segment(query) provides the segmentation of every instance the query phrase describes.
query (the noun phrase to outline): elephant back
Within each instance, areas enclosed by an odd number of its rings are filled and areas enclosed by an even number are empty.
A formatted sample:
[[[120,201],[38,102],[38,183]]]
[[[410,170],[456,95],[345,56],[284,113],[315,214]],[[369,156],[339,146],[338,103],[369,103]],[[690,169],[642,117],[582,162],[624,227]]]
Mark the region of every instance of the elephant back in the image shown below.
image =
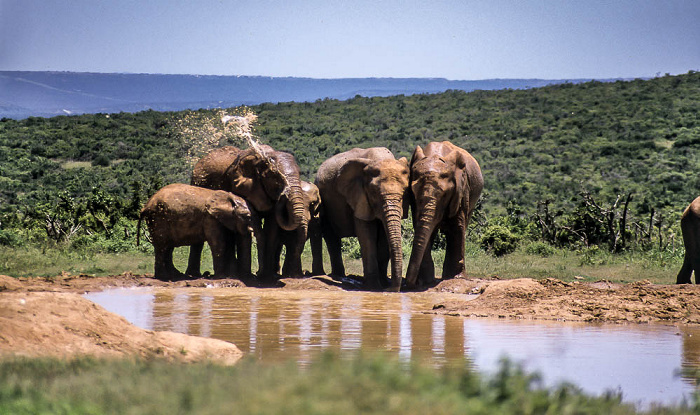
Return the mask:
[[[194,167],[191,180],[191,185],[218,190],[224,189],[225,185],[225,174],[230,165],[234,162],[242,150],[234,146],[225,146],[211,151],[197,162]]]

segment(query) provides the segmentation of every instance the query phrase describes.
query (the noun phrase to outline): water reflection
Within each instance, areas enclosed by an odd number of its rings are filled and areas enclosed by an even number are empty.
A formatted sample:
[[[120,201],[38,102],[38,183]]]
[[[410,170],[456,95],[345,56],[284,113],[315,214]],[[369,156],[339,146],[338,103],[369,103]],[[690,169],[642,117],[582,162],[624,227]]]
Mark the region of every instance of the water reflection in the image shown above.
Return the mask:
[[[611,326],[470,319],[420,313],[431,308],[434,299],[422,294],[399,294],[328,292],[281,292],[276,290],[236,289],[189,289],[176,290],[115,290],[85,295],[90,299],[123,316],[133,323],[147,329],[174,331],[225,340],[234,343],[246,353],[266,362],[294,360],[306,366],[320,350],[337,350],[344,356],[363,351],[382,351],[395,355],[404,363],[420,358],[438,366],[451,362],[473,365],[483,371],[494,371],[503,355],[521,363],[529,370],[540,372],[547,384],[570,381],[593,393],[621,389],[625,400],[632,402],[676,402],[693,392],[692,380],[678,377],[679,368],[700,368],[700,326],[663,326],[645,325]]]

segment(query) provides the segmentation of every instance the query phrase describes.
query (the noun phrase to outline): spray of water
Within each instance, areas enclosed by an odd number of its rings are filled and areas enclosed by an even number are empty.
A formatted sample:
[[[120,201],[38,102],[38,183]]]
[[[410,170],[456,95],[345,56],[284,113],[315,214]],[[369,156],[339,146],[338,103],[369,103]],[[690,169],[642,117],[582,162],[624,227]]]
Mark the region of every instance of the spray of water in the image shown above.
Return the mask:
[[[228,110],[219,109],[212,111],[189,111],[174,122],[175,128],[181,140],[188,163],[192,166],[203,156],[213,149],[225,145],[236,145],[242,147],[246,145],[262,156],[268,158],[254,133],[254,125],[257,120],[257,115],[247,107],[240,107]]]

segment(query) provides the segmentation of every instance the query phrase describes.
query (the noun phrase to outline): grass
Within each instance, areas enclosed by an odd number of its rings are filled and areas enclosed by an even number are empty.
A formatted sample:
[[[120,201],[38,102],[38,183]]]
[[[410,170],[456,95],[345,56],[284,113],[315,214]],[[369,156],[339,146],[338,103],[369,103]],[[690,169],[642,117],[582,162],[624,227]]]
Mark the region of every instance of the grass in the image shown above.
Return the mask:
[[[338,414],[342,413],[383,414],[569,414],[640,414],[632,405],[622,403],[618,394],[610,392],[599,396],[587,395],[574,386],[565,384],[545,389],[536,377],[505,361],[498,372],[489,376],[480,375],[464,365],[438,369],[416,364],[407,365],[380,355],[342,359],[333,355],[323,355],[303,370],[293,363],[271,366],[246,359],[233,368],[207,364],[169,364],[159,361],[75,359],[71,360],[17,358],[0,361],[0,413],[25,414],[47,413],[58,414],[174,414],[181,413],[204,414]],[[684,414],[696,413],[698,407],[678,406],[652,409],[647,413]]]
[[[613,255],[599,249],[590,249],[575,251],[551,248],[532,247],[527,245],[521,247],[513,253],[500,257],[495,257],[485,252],[475,243],[467,243],[464,265],[468,276],[478,278],[490,278],[495,276],[505,279],[526,277],[538,279],[551,277],[567,281],[594,281],[603,279],[613,282],[627,283],[644,280],[660,284],[673,284],[682,262],[682,249],[671,251],[636,251]],[[86,274],[99,276],[116,275],[129,271],[138,274],[153,273],[153,255],[148,244],[146,250],[130,250],[120,253],[110,253],[88,248],[75,250],[58,245],[41,248],[29,245],[15,248],[0,247],[0,273],[12,276],[54,276],[66,272],[73,274]],[[345,254],[344,262],[347,274],[362,275],[362,261]],[[175,248],[174,257],[175,266],[183,272],[186,268],[189,251],[187,247]],[[201,271],[213,273],[211,254],[206,244],[203,252]],[[441,273],[444,250],[435,250],[433,254],[437,276]],[[304,269],[311,270],[311,252],[307,243],[302,259]],[[404,249],[404,272],[408,265],[411,249]],[[330,263],[324,247],[324,270],[330,273]],[[253,256],[253,271],[257,271],[257,257],[254,249]]]

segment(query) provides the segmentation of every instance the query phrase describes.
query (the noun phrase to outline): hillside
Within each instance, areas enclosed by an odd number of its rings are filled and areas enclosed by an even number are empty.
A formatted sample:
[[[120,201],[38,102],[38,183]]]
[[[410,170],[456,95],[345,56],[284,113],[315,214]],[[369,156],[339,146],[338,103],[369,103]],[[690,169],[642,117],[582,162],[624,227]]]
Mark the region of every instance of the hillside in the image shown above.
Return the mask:
[[[358,97],[343,101],[327,99],[309,103],[263,104],[251,107],[259,116],[256,133],[265,144],[294,153],[306,179],[312,180],[319,164],[332,155],[353,147],[386,146],[398,156],[410,156],[415,146],[446,139],[470,151],[481,164],[486,183],[482,211],[487,218],[514,212],[531,217],[538,209],[538,203],[548,202],[555,215],[569,215],[582,205],[581,192],[588,192],[601,206],[613,205],[617,196],[631,194],[630,215],[642,224],[649,221],[649,214],[666,228],[676,223],[682,209],[700,193],[700,73],[693,72],[683,75],[633,81],[570,83],[523,90],[479,91],[368,98]],[[47,211],[66,208],[90,218],[81,229],[108,229],[115,212],[133,218],[141,203],[160,186],[172,182],[188,182],[190,167],[183,160],[185,148],[173,124],[186,113],[147,111],[134,114],[122,113],[0,121],[0,209],[3,227],[32,223],[43,228]]]
[[[473,81],[454,81],[443,79],[380,78],[326,79],[235,76],[211,76],[189,75],[79,73],[65,72],[22,72],[0,71],[0,118],[22,119],[32,115],[44,117],[69,114],[135,112],[151,109],[159,111],[176,111],[188,109],[215,108],[283,102],[312,102],[318,99],[330,98],[345,100],[359,95],[369,97],[443,92],[447,90],[465,90],[523,89],[565,82],[577,83],[583,80],[501,79]]]

